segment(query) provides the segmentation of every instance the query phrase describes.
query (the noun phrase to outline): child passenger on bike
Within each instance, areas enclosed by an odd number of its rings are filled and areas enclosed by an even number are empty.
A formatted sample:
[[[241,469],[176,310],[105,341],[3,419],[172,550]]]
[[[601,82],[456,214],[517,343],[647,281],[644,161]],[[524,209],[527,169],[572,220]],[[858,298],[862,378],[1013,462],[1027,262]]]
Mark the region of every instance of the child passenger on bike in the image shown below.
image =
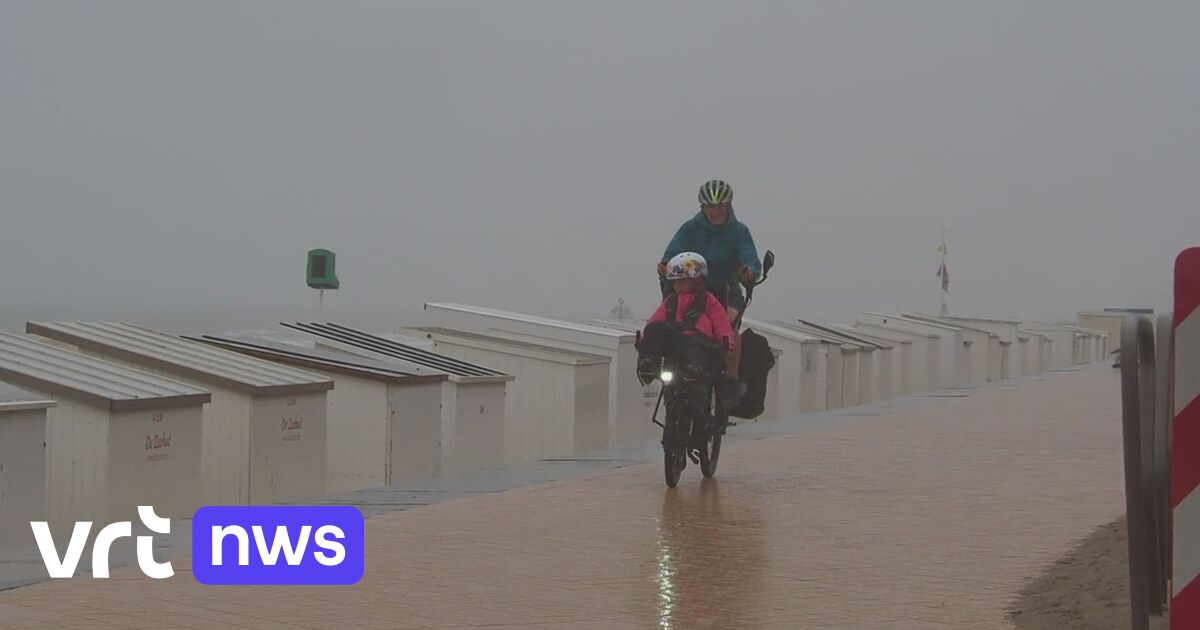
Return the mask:
[[[691,252],[685,252],[676,256],[668,263],[667,280],[672,283],[673,293],[668,295],[647,322],[649,324],[668,321],[668,303],[673,300],[678,300],[674,307],[676,323],[684,322],[687,315],[692,310],[693,302],[698,299],[704,300],[703,310],[693,325],[683,331],[684,335],[695,334],[702,334],[712,340],[732,347],[734,333],[725,308],[720,303],[715,296],[708,292],[705,285],[705,280],[708,270],[706,261],[701,255]]]
[[[728,394],[726,398],[729,403],[741,392],[736,379],[736,368],[732,351],[735,335],[726,310],[714,295],[707,290],[705,280],[708,272],[707,263],[701,255],[693,252],[684,252],[671,259],[668,264],[666,279],[672,283],[673,292],[669,294],[647,322],[645,336],[650,336],[653,325],[665,323],[684,324],[681,333],[685,335],[702,335],[715,342],[725,349],[724,356],[727,379],[724,385]]]

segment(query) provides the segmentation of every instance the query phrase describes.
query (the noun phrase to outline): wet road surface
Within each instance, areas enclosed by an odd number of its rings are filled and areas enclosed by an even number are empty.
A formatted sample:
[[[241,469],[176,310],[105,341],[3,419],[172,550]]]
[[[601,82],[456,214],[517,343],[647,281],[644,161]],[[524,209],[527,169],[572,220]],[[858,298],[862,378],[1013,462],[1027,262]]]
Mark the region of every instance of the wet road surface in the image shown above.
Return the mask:
[[[1123,512],[1118,374],[1104,364],[1012,386],[987,387],[964,397],[927,399],[889,411],[730,441],[725,446],[716,481],[702,481],[697,467],[689,466],[678,489],[666,490],[658,461],[374,516],[367,521],[367,567],[364,579],[354,587],[205,587],[191,580],[187,558],[175,559],[176,578],[150,581],[131,566],[117,571],[109,581],[76,578],[0,592],[0,624],[5,627],[502,628],[1011,628],[1005,612],[1024,584],[1079,539]]]

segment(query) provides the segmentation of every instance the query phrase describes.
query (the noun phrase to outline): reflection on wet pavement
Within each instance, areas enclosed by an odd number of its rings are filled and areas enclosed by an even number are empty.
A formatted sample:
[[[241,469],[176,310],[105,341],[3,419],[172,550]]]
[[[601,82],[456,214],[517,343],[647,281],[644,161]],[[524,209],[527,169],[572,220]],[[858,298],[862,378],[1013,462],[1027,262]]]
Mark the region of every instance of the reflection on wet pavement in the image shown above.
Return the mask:
[[[758,608],[764,593],[763,575],[766,565],[764,545],[764,522],[752,498],[722,495],[720,481],[704,479],[697,485],[682,486],[673,491],[664,491],[661,514],[657,522],[658,568],[658,626],[663,630],[674,630],[693,627],[701,621],[716,627],[736,627],[739,620],[746,618],[745,611]]]

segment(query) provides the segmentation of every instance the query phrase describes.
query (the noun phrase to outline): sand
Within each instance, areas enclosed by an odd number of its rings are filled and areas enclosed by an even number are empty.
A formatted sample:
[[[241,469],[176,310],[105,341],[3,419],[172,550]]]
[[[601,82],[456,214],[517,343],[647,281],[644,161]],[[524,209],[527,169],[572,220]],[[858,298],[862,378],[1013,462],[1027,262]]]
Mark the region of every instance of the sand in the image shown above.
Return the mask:
[[[1130,626],[1127,555],[1124,517],[1101,527],[1031,580],[1012,605],[1010,618],[1014,626],[1022,630],[1057,630],[1072,629],[1103,630],[1127,630]],[[1151,616],[1151,630],[1168,630],[1168,616],[1158,617]]]

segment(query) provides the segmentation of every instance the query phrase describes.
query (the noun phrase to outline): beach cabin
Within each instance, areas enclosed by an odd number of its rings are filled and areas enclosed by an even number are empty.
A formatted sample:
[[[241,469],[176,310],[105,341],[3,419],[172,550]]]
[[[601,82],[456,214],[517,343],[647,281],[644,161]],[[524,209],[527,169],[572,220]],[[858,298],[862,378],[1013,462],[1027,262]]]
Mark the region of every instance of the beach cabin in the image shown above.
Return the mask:
[[[417,346],[425,340],[413,340],[413,343],[335,323],[297,323],[282,323],[285,328],[311,336],[319,346],[328,347],[370,358],[405,361],[447,374],[448,378],[441,383],[441,440],[439,472],[443,474],[464,473],[499,467],[504,464],[504,434],[507,388],[513,381],[513,376],[495,368],[462,360]]]
[[[32,547],[35,543],[29,522],[46,520],[46,455],[47,411],[57,405],[49,396],[33,393],[0,381],[0,550]]]
[[[436,352],[459,359],[491,366],[515,377],[508,389],[505,428],[505,457],[508,462],[534,461],[545,458],[564,457],[608,446],[608,418],[610,357],[449,328],[419,327],[404,331],[430,339]]]
[[[848,342],[858,344],[865,348],[870,359],[865,367],[869,389],[865,394],[864,403],[887,399],[894,397],[894,358],[893,354],[894,346],[889,342],[877,340],[845,331],[833,325],[823,324],[801,319],[800,323],[816,330],[839,336]]]
[[[968,365],[966,386],[976,386],[988,383],[994,373],[997,381],[1003,364],[1002,349],[999,343],[999,336],[987,330],[973,326],[967,323],[915,312],[908,312],[903,316],[916,320],[959,329],[958,335],[962,340],[956,360]]]
[[[18,470],[37,470],[39,458],[45,458],[45,515],[52,532],[69,534],[76,521],[109,522],[138,519],[137,505],[152,505],[159,517],[188,518],[201,504],[201,408],[213,398],[208,390],[86,355],[29,336],[0,332],[0,379],[29,393],[7,393],[15,412],[26,406],[35,413],[23,417],[4,434],[23,441],[2,444],[7,458]],[[35,509],[42,501],[36,488],[33,494],[4,505],[2,512]],[[6,486],[38,486],[36,480],[7,479]],[[46,415],[44,431],[39,431],[41,413]]]
[[[263,334],[252,333],[213,335],[192,338],[221,348],[265,360],[302,369],[333,381],[336,387],[327,394],[326,478],[325,485],[327,493],[337,494],[377,486],[408,484],[437,476],[441,468],[442,416],[442,388],[449,376],[444,372],[396,359],[376,359],[321,346],[303,335],[286,336],[268,332]]]
[[[123,322],[29,322],[26,331],[77,349],[83,353],[211,391],[212,402],[203,408],[200,480],[206,505],[268,504],[313,498],[325,494],[327,392],[335,386],[331,380],[312,373],[268,362]]]
[[[659,431],[650,421],[645,404],[647,389],[637,378],[636,367],[637,358],[635,334],[613,329],[463,304],[430,303],[425,305],[425,321],[417,325],[460,330],[591,354],[606,356],[610,359],[608,437],[610,446],[635,445],[658,437]]]

